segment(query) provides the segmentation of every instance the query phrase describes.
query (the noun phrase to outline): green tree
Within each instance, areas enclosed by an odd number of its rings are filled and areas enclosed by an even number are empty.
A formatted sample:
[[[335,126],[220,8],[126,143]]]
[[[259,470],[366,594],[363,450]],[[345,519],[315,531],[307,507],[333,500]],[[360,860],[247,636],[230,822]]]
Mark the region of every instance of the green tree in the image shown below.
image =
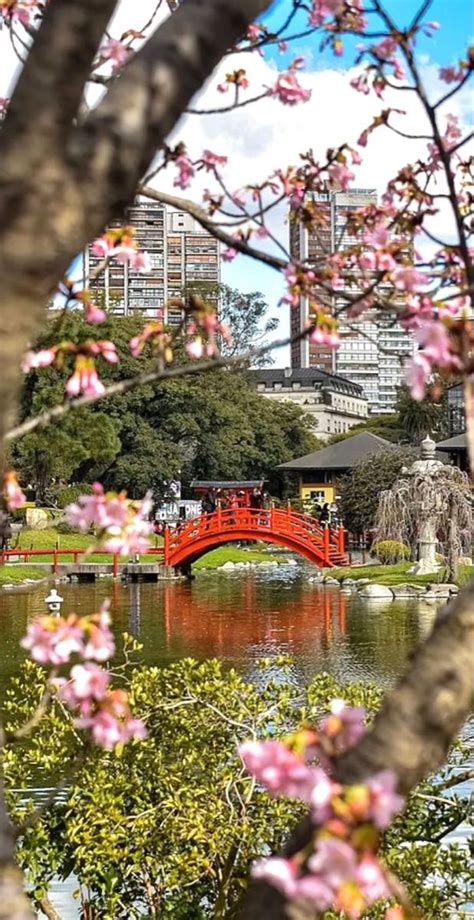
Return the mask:
[[[84,408],[67,416],[59,428],[49,426],[47,433],[38,431],[17,441],[14,448],[14,462],[24,481],[33,479],[42,495],[52,476],[69,480],[92,481],[99,477],[107,488],[126,489],[132,498],[139,498],[150,488],[160,497],[163,481],[179,477],[185,482],[195,478],[266,478],[273,488],[279,488],[280,478],[274,471],[277,465],[314,449],[318,443],[311,432],[311,425],[299,408],[289,405],[277,406],[257,393],[244,370],[217,369],[201,377],[190,376],[146,386],[109,398],[98,407]],[[101,363],[100,372],[105,383],[122,380],[154,368],[154,358],[149,348],[137,359],[130,354],[129,341],[144,325],[141,317],[125,318],[110,315],[96,333],[97,337],[111,339],[117,344],[120,360],[118,366]],[[24,385],[21,406],[21,419],[38,413],[61,401],[70,367],[48,368],[29,374]],[[77,342],[91,336],[91,328],[84,323],[79,312],[72,312],[62,320],[62,337]],[[57,338],[57,317],[53,318],[36,347],[46,347]]]
[[[409,442],[418,445],[428,434],[435,440],[441,440],[448,436],[448,418],[445,392],[439,402],[435,402],[430,398],[426,398],[420,401],[413,400],[408,387],[402,386],[399,390],[396,406],[400,426]]]
[[[253,348],[262,346],[267,344],[267,337],[278,328],[278,318],[268,316],[269,306],[261,292],[255,291],[246,293],[225,284],[211,284],[207,282],[193,281],[188,284],[184,291],[184,296],[194,293],[217,308],[220,320],[230,328],[232,335],[232,342],[221,342],[221,352],[227,356],[235,356],[246,352]],[[260,367],[273,363],[273,358],[271,354],[266,354],[252,361],[253,366]]]
[[[361,533],[373,527],[376,515],[381,491],[390,488],[398,477],[402,467],[412,462],[416,456],[415,450],[408,448],[395,448],[369,458],[357,466],[350,475],[343,478],[339,484],[340,494],[339,509],[345,528],[354,533]]]
[[[290,662],[262,663],[257,682],[251,683],[216,660],[199,663],[188,658],[164,669],[136,667],[122,672],[136,712],[147,721],[148,740],[111,753],[84,747],[65,710],[55,703],[26,745],[14,747],[5,762],[7,790],[14,817],[20,821],[34,806],[13,791],[33,785],[41,775],[50,783],[62,775],[65,763],[80,762],[65,795],[19,841],[19,858],[30,879],[38,907],[46,908],[52,877],[68,878],[72,871],[80,884],[81,916],[101,920],[162,917],[179,920],[230,920],[237,917],[252,861],[280,847],[305,808],[298,802],[269,796],[243,771],[236,745],[251,736],[279,737],[305,722],[316,723],[332,698],[343,696],[351,705],[365,705],[370,719],[380,704],[381,693],[373,685],[349,684],[342,687],[328,674],[321,673],[304,689],[296,683]],[[443,799],[443,782],[453,783],[450,768],[433,782],[425,782],[411,797],[406,811],[388,831],[382,851],[389,868],[396,869],[409,891],[416,909],[428,920],[447,920],[455,915],[467,895],[469,860],[461,847],[451,844],[438,845],[446,832],[467,819],[469,800],[456,795]],[[7,732],[26,720],[44,691],[44,671],[28,661],[7,695]],[[374,908],[365,917],[380,920],[380,909]],[[128,653],[133,649],[133,640],[127,639]]]

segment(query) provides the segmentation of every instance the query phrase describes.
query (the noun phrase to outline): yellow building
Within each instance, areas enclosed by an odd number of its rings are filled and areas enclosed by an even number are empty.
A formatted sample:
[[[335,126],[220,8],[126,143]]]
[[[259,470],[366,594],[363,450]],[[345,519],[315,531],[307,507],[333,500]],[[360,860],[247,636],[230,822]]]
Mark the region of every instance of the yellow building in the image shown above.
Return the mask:
[[[369,432],[362,432],[334,444],[280,465],[279,469],[299,475],[299,498],[309,504],[316,502],[332,504],[337,503],[338,495],[338,480],[348,473],[360,463],[378,453],[383,453],[396,447],[393,443]]]

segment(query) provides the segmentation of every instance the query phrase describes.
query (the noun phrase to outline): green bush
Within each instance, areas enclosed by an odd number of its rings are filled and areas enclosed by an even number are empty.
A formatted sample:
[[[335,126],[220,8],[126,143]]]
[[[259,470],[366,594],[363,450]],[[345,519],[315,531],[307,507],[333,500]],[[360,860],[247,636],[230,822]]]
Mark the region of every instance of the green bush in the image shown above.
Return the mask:
[[[373,542],[371,549],[371,556],[378,558],[382,565],[389,565],[404,561],[410,560],[411,555],[411,551],[409,546],[403,542],[392,540]]]
[[[57,502],[59,508],[65,508],[67,505],[77,501],[80,495],[85,494],[92,494],[92,488],[90,484],[86,483],[77,483],[79,484],[65,486],[58,491]]]

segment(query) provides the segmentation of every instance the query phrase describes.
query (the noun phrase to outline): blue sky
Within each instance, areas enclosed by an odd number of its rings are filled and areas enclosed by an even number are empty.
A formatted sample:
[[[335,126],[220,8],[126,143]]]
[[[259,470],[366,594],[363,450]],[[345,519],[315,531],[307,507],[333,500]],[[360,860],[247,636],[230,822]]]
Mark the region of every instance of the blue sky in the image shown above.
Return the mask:
[[[454,64],[465,52],[466,47],[474,40],[474,5],[472,0],[434,0],[424,19],[439,21],[440,29],[430,38],[420,36],[417,45],[417,53],[425,64],[434,63],[438,65]],[[246,291],[257,289],[263,291],[272,307],[272,313],[276,312],[276,304],[282,291],[282,282],[278,274],[246,257],[241,256],[232,263],[223,267],[223,280],[227,283]],[[307,69],[313,72],[335,70],[343,71],[350,68],[353,60],[350,40],[345,39],[345,55],[336,59],[330,50],[319,51],[320,35],[304,39],[297,48],[297,54],[303,49],[307,55]],[[400,27],[409,25],[420,4],[413,0],[386,0],[386,7]],[[262,20],[271,29],[278,29],[290,8],[289,0],[276,0],[270,11]],[[287,331],[287,318],[281,315],[282,311],[278,311],[282,320],[278,335],[285,335]],[[275,59],[280,67],[287,57],[275,52],[266,56]],[[288,59],[292,58],[296,52],[294,47],[288,54]],[[281,357],[286,360],[287,354],[283,352]],[[283,362],[277,356],[277,363]],[[304,17],[301,21],[304,27]]]

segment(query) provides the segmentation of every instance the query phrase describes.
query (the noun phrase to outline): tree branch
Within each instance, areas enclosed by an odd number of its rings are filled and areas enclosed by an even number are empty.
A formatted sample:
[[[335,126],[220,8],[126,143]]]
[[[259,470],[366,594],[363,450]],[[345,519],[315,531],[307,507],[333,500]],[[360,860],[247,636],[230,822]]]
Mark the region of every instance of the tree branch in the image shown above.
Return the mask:
[[[229,46],[234,44],[244,33],[249,23],[269,6],[270,0],[183,0],[179,7],[161,26],[126,66],[121,75],[111,86],[105,98],[79,128],[71,150],[85,183],[88,202],[104,226],[114,215],[121,214],[133,195],[140,178],[148,167],[156,150],[160,147],[196,92],[210,75]]]
[[[178,377],[195,375],[208,372],[218,368],[242,367],[246,365],[253,359],[261,356],[275,349],[286,346],[303,338],[309,330],[304,330],[291,337],[275,341],[256,348],[249,349],[246,353],[231,357],[220,355],[216,358],[187,365],[162,369],[158,367],[154,370],[145,372],[134,377],[122,380],[110,385],[103,394],[84,395],[72,400],[68,400],[35,417],[28,419],[9,431],[5,436],[5,441],[11,441],[39,428],[43,428],[51,422],[63,417],[73,409],[91,405],[108,397],[120,395],[137,387]]]
[[[24,169],[25,155],[35,162],[44,156],[45,148],[57,144],[59,136],[63,145],[66,137],[70,132],[82,98],[85,84],[98,47],[109,20],[115,9],[117,0],[51,0],[45,11],[44,16],[18,81],[2,131],[2,148],[7,151],[11,149],[17,150],[22,146],[22,169]],[[26,138],[34,138],[34,143],[25,148]]]
[[[226,245],[246,255],[253,257],[278,270],[284,270],[287,266],[287,261],[262,251],[253,247],[241,239],[228,233],[215,224],[204,209],[191,200],[172,195],[162,191],[156,190],[148,186],[138,186],[138,194],[185,211],[195,218],[201,226]]]
[[[472,653],[474,634],[474,580],[441,612],[431,635],[416,651],[409,667],[394,689],[385,695],[383,704],[372,725],[358,745],[339,758],[335,771],[335,778],[345,784],[362,782],[378,771],[391,768],[397,776],[399,791],[406,794],[423,778],[442,764],[453,739],[462,726],[472,707],[474,675]],[[288,920],[285,897],[272,886],[260,881],[252,885],[241,915],[243,920]],[[285,849],[286,855],[291,855],[300,850],[309,842],[312,827],[307,817],[292,834]],[[313,914],[302,913],[302,917],[312,920]]]

